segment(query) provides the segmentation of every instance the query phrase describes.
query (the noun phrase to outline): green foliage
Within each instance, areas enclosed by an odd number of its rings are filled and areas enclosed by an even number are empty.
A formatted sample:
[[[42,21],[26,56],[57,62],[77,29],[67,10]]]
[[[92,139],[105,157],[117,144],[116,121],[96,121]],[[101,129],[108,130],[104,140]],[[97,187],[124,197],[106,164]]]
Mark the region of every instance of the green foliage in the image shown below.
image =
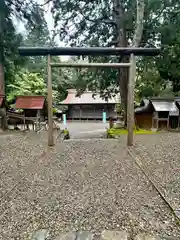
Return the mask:
[[[56,46],[55,42],[52,40],[44,15],[44,9],[37,4],[36,1],[22,0],[14,1],[16,0],[2,0],[0,3],[0,62],[4,65],[5,71],[5,77],[6,93],[10,101],[17,97],[14,95],[29,94],[37,94],[44,93],[47,83],[47,57],[42,56],[21,58],[18,53],[18,48],[20,45],[29,46]],[[52,75],[54,103],[57,104],[65,98],[67,94],[67,89],[73,85],[70,82],[71,72],[68,70],[53,69]],[[15,27],[13,24],[14,17],[17,19],[25,22],[26,36],[22,36],[21,34],[17,34]],[[60,57],[53,57],[53,62],[60,62]],[[28,92],[30,88],[32,91]],[[29,83],[29,79],[31,79]]]
[[[67,94],[68,94],[67,89],[76,87],[75,86],[75,82],[73,76],[73,70],[69,68],[53,68],[52,71],[52,80],[53,88],[56,93],[54,97],[54,100],[56,104],[58,104],[63,100],[66,98]],[[54,63],[61,62],[61,59],[58,57],[53,57],[52,60]]]
[[[56,44],[51,42],[50,34],[47,23],[44,16],[44,11],[41,7],[37,6],[35,6],[34,11],[35,16],[39,16],[40,20],[40,22],[36,25],[32,25],[31,22],[27,22],[25,26],[27,30],[27,33],[23,42],[23,45],[26,46],[30,47],[39,46],[37,47],[50,46],[54,45]],[[47,81],[47,57],[45,56],[38,56],[32,57],[32,56],[26,58],[26,67],[30,72],[42,74],[41,75],[46,83]],[[34,19],[34,17],[31,18]]]
[[[116,109],[116,111],[119,115],[122,111],[122,107],[121,103],[117,103],[115,107]]]
[[[9,83],[13,82],[14,77],[14,73],[17,69],[23,62],[21,58],[19,57],[17,49],[19,45],[22,41],[22,37],[21,34],[17,34],[16,31],[15,27],[11,18],[12,11],[11,10],[12,5],[7,5],[7,1],[2,0],[1,2],[0,0],[0,64],[3,64],[5,69],[4,74],[5,72],[5,83],[9,84]]]
[[[119,7],[122,3],[122,15],[116,15],[119,9],[113,4],[117,1],[96,1],[81,1],[80,3],[74,0],[61,2],[54,0],[52,3],[52,12],[54,16],[56,28],[61,40],[73,46],[124,46],[130,46],[134,33],[136,14],[136,1],[132,0],[125,0],[120,2]],[[180,31],[179,26],[180,6],[180,2],[165,0],[160,1],[156,0],[145,0],[145,4],[144,27],[142,39],[140,45],[143,47],[154,47],[161,46],[165,49],[162,55],[156,58],[148,58],[144,57],[138,58],[139,67],[138,65],[138,77],[136,85],[136,101],[143,97],[157,96],[171,93],[170,81],[172,83],[174,92],[179,92],[180,88],[179,79],[179,75],[180,71],[179,66],[180,51],[179,36]],[[103,70],[94,70],[78,71],[77,86],[81,91],[88,88],[94,91],[100,90],[101,94],[105,97],[115,93],[120,86],[122,93],[127,92],[127,73],[123,74],[117,70],[109,69]],[[111,62],[128,61],[128,59],[122,57],[118,58],[112,57],[90,57],[88,61],[105,62]]]
[[[158,39],[163,50],[161,55],[153,60],[146,59],[145,64],[150,64],[149,69],[149,73],[146,69],[146,75],[149,75],[149,79],[147,82],[147,77],[141,76],[142,83],[144,88],[141,92],[143,96],[144,89],[146,91],[144,95],[147,96],[166,96],[178,95],[180,90],[180,85],[179,81],[180,75],[180,66],[179,62],[180,54],[180,30],[179,26],[180,18],[180,12],[179,10],[180,6],[180,2],[168,1],[163,0],[164,7],[162,9],[161,13],[161,17],[157,26],[157,31],[156,35]],[[153,63],[153,68],[151,67]],[[158,22],[158,20],[155,21]]]
[[[138,58],[138,75],[136,80],[135,97],[137,103],[143,98],[154,96],[169,96],[173,94],[178,95],[180,91],[180,66],[179,62],[180,56],[180,30],[179,26],[180,18],[180,2],[173,0],[164,0],[160,1],[156,0],[145,0],[145,6],[144,27],[141,45],[147,47],[162,46],[164,50],[160,56],[155,58],[144,57]],[[56,30],[54,34],[59,35],[61,41],[72,46],[123,46],[125,47],[130,45],[134,34],[136,15],[136,1],[132,0],[125,0],[121,1],[123,12],[121,17],[117,13],[119,10],[117,5],[113,5],[116,1],[105,0],[101,1],[96,0],[90,1],[67,1],[51,0],[52,12],[54,18]],[[16,92],[9,86],[19,86],[22,92],[23,86],[18,85],[20,76],[29,72],[35,74],[46,86],[47,80],[47,57],[40,57],[20,58],[17,51],[18,46],[23,43],[26,46],[57,46],[52,39],[44,16],[44,8],[38,5],[36,1],[26,0],[1,0],[0,5],[0,63],[3,63],[5,67],[5,74],[6,92],[8,96],[13,95],[11,91]],[[67,88],[77,88],[80,94],[87,88],[95,92],[100,91],[101,96],[106,98],[117,93],[121,89],[122,93],[127,92],[127,72],[124,72],[112,69],[82,69],[74,70],[64,69],[53,69],[53,76],[52,74],[54,102],[58,105],[67,95]],[[106,62],[113,62],[128,61],[128,58],[102,56],[104,57],[90,57],[86,58],[87,61]],[[17,34],[13,21],[14,15],[16,19],[25,20],[27,34],[24,38],[21,34]],[[53,57],[53,62],[60,62],[59,57]],[[79,61],[79,58],[73,58],[69,61]],[[21,69],[28,69],[25,72]],[[29,90],[25,86],[25,91]]]
[[[112,129],[108,129],[107,132],[107,138],[114,138],[118,137],[122,135],[127,135],[128,132],[127,129],[123,129],[111,128]],[[137,129],[139,130],[135,129],[134,132],[134,134],[140,135],[147,134],[157,134],[157,132],[149,131],[151,130]]]
[[[160,96],[164,90],[167,86],[167,82],[163,80],[160,76],[156,66],[156,62],[154,61],[150,58],[146,58],[146,61],[142,62],[140,62],[138,66],[139,68],[139,74],[137,77],[136,81],[135,94],[135,98],[137,102],[139,102],[144,98],[152,97],[156,96]]]
[[[42,15],[37,10],[37,5],[36,1],[25,0],[1,0],[0,3],[0,64],[2,64],[4,68],[5,76],[5,85],[15,84],[15,74],[19,73],[21,67],[25,67],[26,62],[25,59],[20,57],[18,53],[18,47],[22,44],[23,40],[23,36],[17,33],[14,23],[15,19],[19,21],[24,21],[28,22],[29,29],[31,25],[31,30],[35,25],[38,29],[42,24]],[[6,94],[10,94],[9,92],[10,88],[6,88]]]
[[[46,46],[55,47],[56,43],[54,42],[50,36],[50,33],[44,16],[44,12],[42,8],[36,6],[35,10],[34,10],[37,14],[41,16],[41,25],[33,26],[32,28],[31,24],[27,23],[26,27],[27,29],[27,35],[25,40],[24,43],[25,46]],[[70,69],[58,68],[53,68],[52,70],[52,74],[53,96],[53,102],[56,105],[63,100],[64,100],[67,95],[67,89],[71,87],[72,86],[71,81],[71,71]],[[40,75],[44,80],[45,83],[47,83],[47,57],[45,56],[37,56],[35,57],[31,57],[27,58],[26,64],[26,68],[31,72],[40,74]],[[60,57],[56,56],[52,56],[52,62],[56,63],[61,61]]]
[[[14,76],[15,78],[15,82],[14,84],[10,84],[7,86],[9,94],[7,96],[7,100],[10,102],[14,101],[16,97],[16,96],[23,95],[46,95],[46,87],[44,82],[42,78],[36,73],[31,73],[27,71],[22,71],[24,72],[19,72]]]
[[[162,54],[158,60],[158,65],[157,65],[160,75],[163,79],[168,80],[172,83],[173,92],[176,94],[180,91],[180,81],[179,83],[180,75],[180,65],[179,61],[180,57],[180,30],[179,26],[180,18],[180,11],[179,14],[171,16],[167,19],[165,24],[163,28],[162,29],[162,42],[164,45],[164,50]]]
[[[70,134],[68,130],[66,128],[63,133],[64,133],[64,140],[69,140],[70,138]]]
[[[81,1],[80,3],[74,0],[70,3],[66,1],[60,3],[60,2],[55,0],[53,3],[53,8],[52,10],[57,28],[57,32],[56,33],[60,35],[61,40],[73,46],[97,46],[104,47],[109,45],[113,45],[111,40],[116,40],[117,35],[115,19],[113,19],[113,5],[111,1]],[[119,80],[117,77],[119,71],[112,69],[101,69],[92,71],[92,69],[87,69],[86,71],[82,70],[78,70],[78,75],[76,84],[79,91],[83,91],[87,88],[95,92],[100,91],[102,97],[107,97],[116,93],[119,84]],[[107,62],[112,61],[116,62],[120,61],[116,58],[106,57],[90,57],[86,60],[97,62]],[[61,22],[60,26],[57,24]]]

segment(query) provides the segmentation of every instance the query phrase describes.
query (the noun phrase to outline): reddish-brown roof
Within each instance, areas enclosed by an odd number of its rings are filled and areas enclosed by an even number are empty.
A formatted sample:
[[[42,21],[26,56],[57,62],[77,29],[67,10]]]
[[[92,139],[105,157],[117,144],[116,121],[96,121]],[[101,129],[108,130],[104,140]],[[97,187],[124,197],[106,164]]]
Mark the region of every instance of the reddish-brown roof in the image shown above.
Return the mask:
[[[45,97],[43,96],[17,96],[16,100],[16,104],[15,105],[17,109],[35,109],[40,110],[38,109],[43,109],[45,100]]]
[[[4,98],[4,96],[0,96],[0,108],[2,106]]]

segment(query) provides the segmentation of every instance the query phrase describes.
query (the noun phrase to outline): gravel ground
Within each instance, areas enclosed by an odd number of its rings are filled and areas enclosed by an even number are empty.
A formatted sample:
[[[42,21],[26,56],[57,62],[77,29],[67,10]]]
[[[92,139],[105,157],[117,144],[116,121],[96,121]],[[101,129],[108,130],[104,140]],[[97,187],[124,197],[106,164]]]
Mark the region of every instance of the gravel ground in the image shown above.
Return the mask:
[[[141,158],[143,163],[146,168],[148,173],[151,177],[153,179],[157,182],[160,189],[171,204],[175,210],[179,210],[179,218],[180,216],[180,190],[179,186],[180,182],[180,135],[179,133],[165,133],[163,134],[158,134],[150,136],[149,137],[145,136],[137,137],[137,143],[135,147],[138,157]]]
[[[44,228],[51,230],[51,236],[57,235],[62,231],[90,230],[98,234],[104,229],[117,230],[128,230],[132,236],[141,231],[153,233],[163,234],[180,237],[180,230],[170,210],[147,179],[127,153],[125,145],[125,139],[115,140],[96,139],[86,140],[72,140],[65,142],[58,142],[54,148],[50,149],[46,148],[46,134],[27,133],[29,134],[19,134],[0,137],[0,176],[1,180],[0,191],[1,196],[0,215],[0,239],[29,239],[35,230]]]

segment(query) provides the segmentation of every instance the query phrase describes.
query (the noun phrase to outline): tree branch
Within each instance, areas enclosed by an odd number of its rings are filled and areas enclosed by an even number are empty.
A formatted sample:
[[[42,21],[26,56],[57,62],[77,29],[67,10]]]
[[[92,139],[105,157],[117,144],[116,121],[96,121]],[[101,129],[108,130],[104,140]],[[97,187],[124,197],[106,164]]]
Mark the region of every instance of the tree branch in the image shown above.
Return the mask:
[[[92,22],[98,24],[103,22],[103,23],[107,24],[116,25],[116,22],[113,20],[107,18],[106,20],[103,15],[101,18],[96,19],[92,19],[87,16],[84,15],[83,11],[84,10],[80,8],[79,5],[79,3],[77,6],[78,10],[85,20],[90,21],[88,22]],[[84,8],[85,8],[87,4],[86,4]]]
[[[48,0],[44,3],[39,5],[40,7],[41,5],[41,7],[46,5],[50,3],[52,0]]]
[[[137,4],[137,13],[136,26],[134,35],[132,43],[133,48],[134,47],[138,47],[140,43],[142,37],[143,29],[144,12],[145,4],[144,5],[144,0],[136,0]]]

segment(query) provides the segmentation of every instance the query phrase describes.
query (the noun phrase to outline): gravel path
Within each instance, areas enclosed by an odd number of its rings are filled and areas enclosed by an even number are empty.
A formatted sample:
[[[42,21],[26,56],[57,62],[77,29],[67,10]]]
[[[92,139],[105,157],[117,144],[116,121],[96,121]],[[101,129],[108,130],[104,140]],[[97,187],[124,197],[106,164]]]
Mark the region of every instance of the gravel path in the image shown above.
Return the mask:
[[[137,233],[145,230],[149,233],[165,234],[180,237],[180,230],[170,210],[144,175],[138,168],[127,153],[124,139],[118,140],[105,140],[101,139],[81,140],[72,140],[58,144],[52,149],[46,149],[46,139],[44,134],[39,135],[34,133],[25,135],[5,136],[0,136],[0,159],[1,163],[0,168],[1,174],[0,197],[1,201],[0,210],[0,239],[29,239],[35,230],[44,228],[51,230],[51,236],[57,235],[62,231],[88,230],[98,234],[104,229],[127,230],[133,236]]]
[[[99,138],[104,138],[106,134],[106,128],[108,127],[108,123],[105,124],[99,121],[96,122],[92,121],[78,122],[79,121],[75,122],[69,122],[67,123],[67,127],[70,132],[71,139],[82,139]],[[59,125],[63,130],[64,126],[63,124],[62,124]]]

